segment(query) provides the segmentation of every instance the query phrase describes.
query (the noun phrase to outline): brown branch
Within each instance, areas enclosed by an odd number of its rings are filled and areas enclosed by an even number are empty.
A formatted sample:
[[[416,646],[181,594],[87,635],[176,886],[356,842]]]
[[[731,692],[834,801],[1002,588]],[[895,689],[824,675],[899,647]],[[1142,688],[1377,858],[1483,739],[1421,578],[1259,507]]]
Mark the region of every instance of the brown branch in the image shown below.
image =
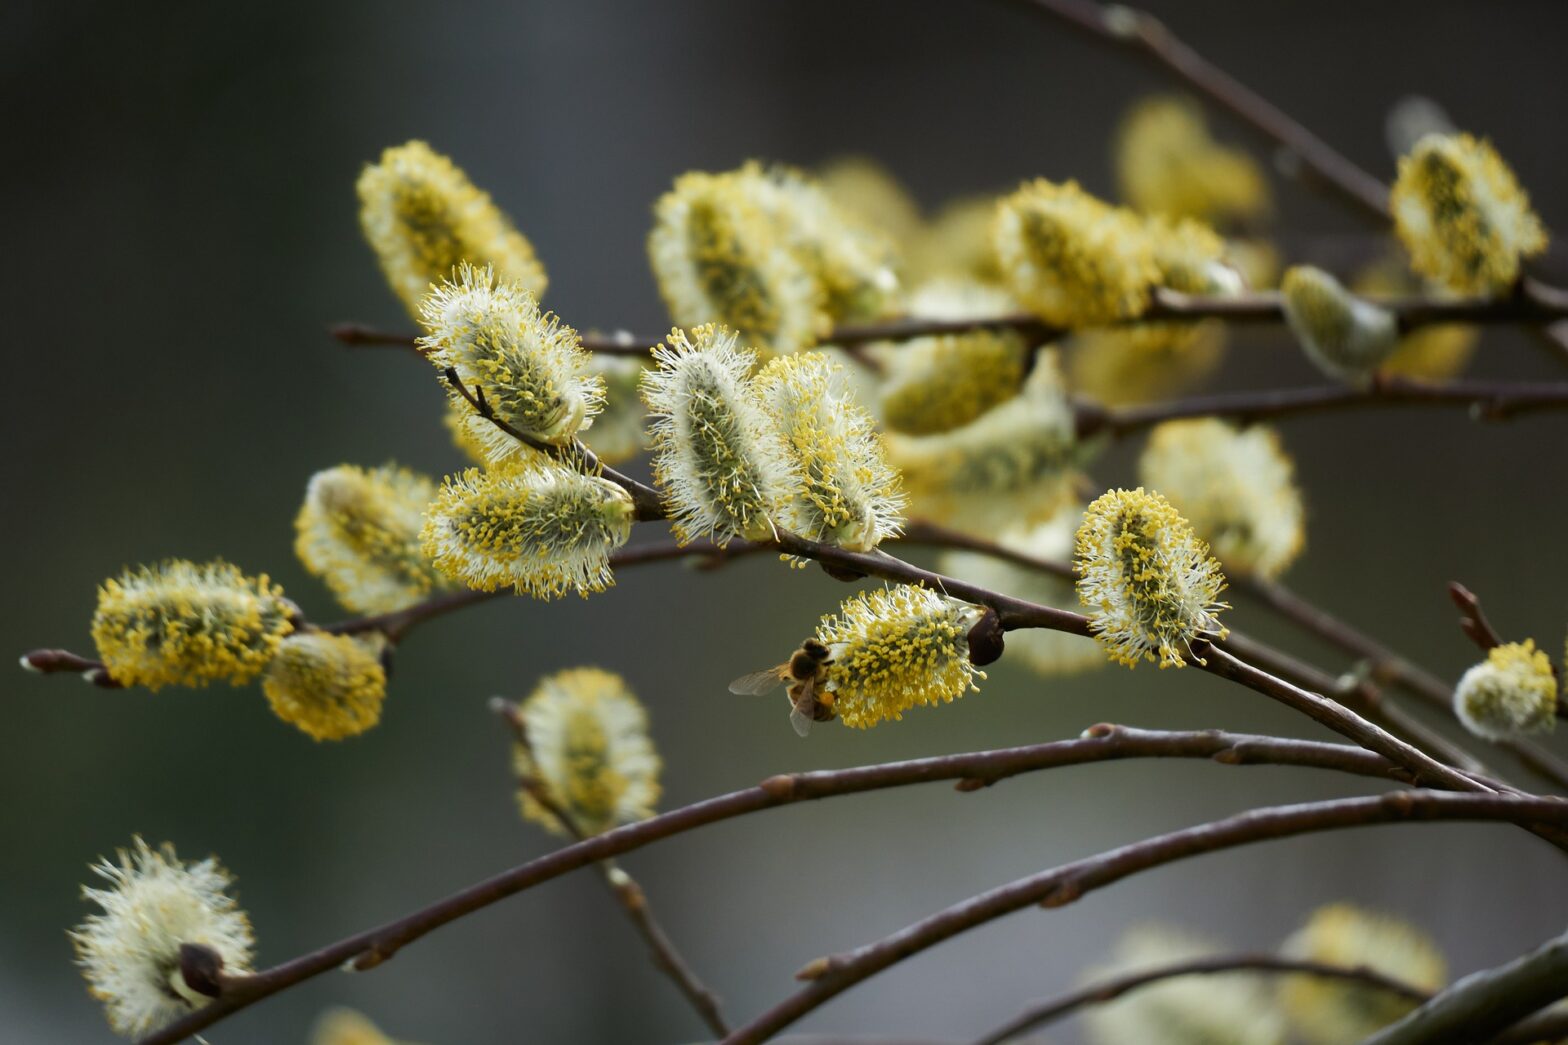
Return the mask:
[[[971,929],[1028,906],[1060,907],[1138,872],[1225,849],[1309,833],[1412,820],[1500,820],[1568,825],[1568,801],[1554,798],[1418,791],[1257,809],[1221,820],[1147,839],[1030,876],[985,892],[927,917],[879,941],[810,962],[796,976],[809,981],[805,987],[725,1038],[723,1045],[751,1045],[762,1042],[842,992],[901,961]]]
[[[1465,586],[1457,582],[1451,582],[1448,588],[1450,598],[1461,613],[1459,624],[1461,631],[1485,654],[1504,642],[1484,614],[1478,597]]]
[[[1419,295],[1367,298],[1394,314],[1403,333],[1429,325],[1460,323],[1544,326],[1568,318],[1568,294],[1532,281],[1506,296],[1479,298],[1442,298]],[[1043,345],[1074,333],[1071,329],[1052,326],[1029,313],[1018,312],[990,317],[951,320],[908,317],[838,327],[821,341],[848,350],[879,342],[903,343],[918,337],[964,333],[980,330],[1010,330],[1020,333],[1031,345]],[[1133,326],[1148,322],[1197,322],[1214,318],[1240,324],[1283,324],[1285,318],[1279,293],[1270,291],[1224,296],[1190,295],[1158,287],[1146,310],[1138,315],[1113,321],[1111,326]],[[398,347],[424,354],[416,335],[378,330],[363,324],[348,322],[329,327],[329,334],[345,345],[365,347]],[[662,339],[620,334],[609,337],[586,335],[581,339],[584,349],[602,354],[646,357]]]
[[[671,979],[710,1031],[721,1037],[729,1032],[717,995],[696,975],[655,917],[640,884],[611,858],[598,862],[603,881],[648,947],[655,966]],[[521,776],[517,783],[534,802],[547,811],[564,833],[580,843],[588,837],[569,810],[557,801],[553,793],[538,778]],[[527,747],[531,745],[519,706],[497,697],[490,706],[511,729],[517,742]]]
[[[1121,6],[1107,7],[1090,0],[1025,0],[1030,6],[1071,25],[1103,43],[1123,47],[1181,80],[1300,161],[1302,169],[1333,189],[1367,216],[1382,220],[1388,217],[1388,186],[1251,89],[1212,64],[1172,34],[1161,22],[1146,13]]]
[[[1078,433],[1082,438],[1103,433],[1118,437],[1171,420],[1212,416],[1225,417],[1244,423],[1302,415],[1375,407],[1454,407],[1467,409],[1476,420],[1498,421],[1531,412],[1568,407],[1568,383],[1510,382],[1466,380],[1432,383],[1397,376],[1375,375],[1365,388],[1337,385],[1211,394],[1143,405],[1112,408],[1081,400],[1075,403]]]
[[[1265,954],[1243,954],[1206,957],[1152,967],[1084,987],[1031,1006],[1018,1016],[975,1040],[971,1045],[1000,1045],[1026,1032],[1062,1018],[1084,1007],[1111,1002],[1141,987],[1179,977],[1220,975],[1234,973],[1299,974],[1346,981],[1385,992],[1420,1004],[1431,998],[1430,992],[1390,977],[1367,966],[1349,967]]]
[[[1025,773],[1066,766],[1134,758],[1188,758],[1212,760],[1224,765],[1286,765],[1339,771],[1408,783],[1409,774],[1375,754],[1347,745],[1213,731],[1167,733],[1100,724],[1072,740],[843,769],[774,776],[755,786],[700,802],[575,843],[473,885],[400,918],[247,977],[234,977],[217,1001],[142,1039],[141,1045],[171,1045],[267,997],[340,967],[370,968],[394,956],[403,947],[442,926],[527,889],[589,865],[707,825],[783,805],[944,780],[958,781],[965,792]]]
[[[1371,681],[1392,683],[1448,716],[1452,715],[1452,687],[1369,636],[1304,599],[1280,583],[1254,577],[1241,579],[1234,587],[1260,600],[1283,617],[1304,630],[1364,661]],[[1539,746],[1524,741],[1507,740],[1493,743],[1511,754],[1524,767],[1545,781],[1568,791],[1568,766]]]

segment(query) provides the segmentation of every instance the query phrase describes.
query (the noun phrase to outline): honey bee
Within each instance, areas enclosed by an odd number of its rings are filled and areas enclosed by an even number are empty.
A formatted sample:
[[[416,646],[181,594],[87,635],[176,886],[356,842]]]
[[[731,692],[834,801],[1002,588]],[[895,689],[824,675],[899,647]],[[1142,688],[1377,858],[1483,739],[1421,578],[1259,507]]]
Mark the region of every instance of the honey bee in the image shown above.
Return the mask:
[[[775,667],[747,674],[729,684],[729,692],[741,695],[762,695],[770,692],[783,683],[788,683],[788,694],[791,705],[790,720],[795,732],[802,737],[807,736],[813,722],[831,721],[834,717],[833,694],[822,688],[825,677],[825,669],[831,662],[829,648],[815,639],[807,639],[786,662]]]

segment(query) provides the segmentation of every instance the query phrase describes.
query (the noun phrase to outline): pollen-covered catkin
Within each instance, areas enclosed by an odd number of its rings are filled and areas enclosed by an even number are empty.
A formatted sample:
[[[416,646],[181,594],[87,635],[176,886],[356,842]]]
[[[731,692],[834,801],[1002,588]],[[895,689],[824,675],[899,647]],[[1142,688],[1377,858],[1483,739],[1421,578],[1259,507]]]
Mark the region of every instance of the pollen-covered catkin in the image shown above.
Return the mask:
[[[603,463],[612,465],[636,457],[646,449],[648,441],[647,416],[639,392],[641,375],[650,364],[648,360],[608,354],[594,354],[593,365],[605,385],[603,410],[595,417],[592,428],[584,437],[584,441]]]
[[[1164,95],[1146,97],[1130,109],[1117,131],[1114,158],[1117,178],[1126,202],[1139,211],[1218,222],[1237,222],[1255,219],[1266,213],[1270,205],[1268,184],[1258,163],[1245,151],[1218,144],[1210,135],[1200,107],[1187,98]]]
[[[1090,1042],[1098,1045],[1285,1045],[1288,1028],[1274,1003],[1269,986],[1259,977],[1239,973],[1222,976],[1176,977],[1154,982],[1107,1003],[1088,1007],[1083,1015]],[[1141,925],[1124,933],[1108,965],[1089,969],[1084,978],[1091,984],[1143,971],[1220,954],[1222,949],[1211,941],[1185,931],[1158,925]]]
[[[249,921],[228,893],[233,878],[212,858],[184,864],[168,843],[153,850],[138,836],[129,850],[117,850],[115,860],[102,859],[91,869],[109,884],[104,888],[82,887],[82,897],[101,908],[70,933],[79,964],[94,996],[104,1003],[109,1024],[118,1033],[135,1038],[155,1030],[212,1001],[187,985],[180,971],[180,949],[183,944],[202,945],[217,953],[224,973],[239,976],[249,972],[254,943]]]
[[[755,354],[738,346],[735,333],[709,325],[687,332],[676,330],[653,353],[656,366],[641,375],[641,393],[653,417],[654,471],[656,482],[670,502],[672,527],[683,544],[706,536],[723,545],[732,539],[763,540],[775,536],[775,521],[797,480],[782,438],[763,405],[750,376],[755,363]]]
[[[1427,934],[1399,919],[1366,911],[1347,903],[1334,903],[1315,910],[1301,928],[1285,941],[1281,951],[1288,957],[1344,968],[1364,968],[1424,991],[1435,992],[1446,984],[1446,960]],[[1413,1011],[1416,1002],[1384,990],[1340,979],[1306,975],[1282,976],[1278,986],[1279,999],[1295,1033],[1311,1045],[1331,1045],[1362,1040]]]
[[[1090,628],[1112,661],[1134,668],[1142,660],[1157,661],[1161,667],[1183,667],[1192,656],[1191,643],[1202,636],[1222,636],[1226,633],[1216,614],[1227,606],[1218,599],[1226,584],[1219,565],[1188,523],[1164,497],[1141,489],[1108,491],[1089,506],[1074,542],[1078,597],[1089,613]]]
[[[514,748],[517,775],[530,781],[570,818],[572,829],[590,836],[652,816],[660,793],[659,777],[661,761],[650,739],[646,711],[620,676],[595,667],[568,669],[544,678],[519,710],[526,739]],[[556,833],[570,833],[524,786],[519,792],[522,815]]]
[[[156,565],[137,567],[103,583],[92,623],[92,637],[110,676],[123,685],[157,689],[166,685],[200,687],[219,680],[242,685],[263,671],[283,637],[293,630],[292,619],[298,611],[267,576],[249,577],[233,565],[220,561],[198,564],[183,560],[170,560]]]
[[[553,599],[573,590],[582,595],[602,591],[615,582],[608,557],[628,540],[636,511],[630,496],[620,487],[600,477],[581,474],[551,463],[498,473],[471,469],[447,478],[428,511],[421,535],[423,550],[442,574],[473,589],[491,591],[507,586],[540,599]]]
[[[421,320],[429,333],[419,340],[428,360],[440,370],[454,370],[470,395],[482,397],[496,418],[525,436],[551,445],[570,446],[580,430],[587,428],[602,406],[604,386],[576,332],[551,313],[542,313],[534,296],[519,286],[499,279],[493,270],[463,264],[453,280],[432,289],[421,306]],[[488,460],[501,464],[528,456],[529,448],[496,425],[475,425],[469,431],[483,442]],[[471,414],[476,411],[455,387],[447,390],[458,411]]]
[[[976,688],[973,681],[986,677],[969,659],[968,633],[983,611],[922,587],[903,585],[860,593],[843,602],[837,615],[824,616],[815,638],[828,648],[832,658],[826,669],[825,690],[831,697],[830,705],[845,725],[855,728],[868,728],[886,720],[898,720],[912,707],[949,702]]]
[[[825,309],[832,320],[839,323],[873,318],[887,313],[897,305],[898,281],[892,242],[835,205],[819,183],[803,172],[779,163],[766,167],[751,161],[732,174],[736,182],[772,224],[776,238],[787,245],[818,285]]]
[[[350,1009],[340,1007],[327,1010],[317,1021],[312,1031],[309,1045],[401,1045],[380,1031],[378,1027],[362,1014]]]
[[[386,642],[377,632],[360,636],[331,634],[320,631],[305,631],[291,635],[282,642],[262,677],[262,688],[274,715],[317,740],[339,740],[362,733],[379,723],[388,678],[381,657]]]
[[[305,498],[295,520],[297,556],[309,572],[322,579],[346,610],[368,614],[393,612],[413,604],[446,582],[421,553],[419,534],[426,506],[435,498],[437,486],[430,478],[392,465],[371,469],[343,465],[317,472],[308,482]]]
[[[899,531],[904,503],[897,472],[888,464],[885,448],[870,416],[847,394],[842,367],[816,351],[774,358],[756,377],[757,392],[790,457],[798,482],[782,513],[784,528],[803,537],[856,551],[868,552]]]
[[[1519,277],[1521,260],[1539,254],[1547,245],[1546,233],[1514,175],[1489,142],[1464,134],[1428,134],[1417,142],[1410,153],[1401,159],[1390,199],[1396,231],[1408,251],[1415,270],[1457,293],[1485,295],[1504,292]]]
[[[1234,574],[1275,578],[1295,560],[1304,542],[1302,496],[1293,479],[1294,467],[1273,430],[1259,425],[1241,429],[1215,418],[1169,421],[1154,428],[1139,463],[1139,477],[1146,487],[1159,490],[1207,542],[1218,559]]]
[[[986,535],[1010,526],[1045,520],[1074,498],[1084,453],[1076,438],[1074,415],[1052,350],[1039,350],[1033,370],[1020,393],[959,428],[933,435],[911,436],[890,432],[886,437],[890,461],[901,472],[913,515]]]
[[[482,190],[477,189],[451,160],[419,140],[385,150],[377,163],[366,166],[357,183],[362,228],[391,287],[414,318],[419,318],[420,305],[432,285],[450,278],[461,263],[493,267],[499,278],[539,297],[545,292],[548,278],[530,243]]]
[[[1473,734],[1491,740],[1505,740],[1526,734],[1552,731],[1555,726],[1559,686],[1549,657],[1528,639],[1523,642],[1507,643],[1491,648],[1486,659],[1470,668],[1460,679],[1454,694],[1454,710],[1461,723]]]
[[[1381,373],[1434,381],[1448,380],[1462,372],[1472,357],[1480,336],[1480,330],[1474,325],[1452,323],[1421,324],[1401,333],[1395,350],[1380,367]],[[1448,291],[1413,276],[1398,259],[1386,258],[1373,263],[1359,272],[1353,284],[1356,294],[1394,296],[1425,293],[1435,297],[1449,296]]]
[[[656,223],[647,240],[650,263],[673,322],[686,328],[715,322],[738,332],[751,344],[771,352],[788,353],[812,346],[831,326],[823,289],[789,244],[778,235],[773,221],[732,172],[725,174],[693,172],[683,175],[655,206]]]
[[[1326,374],[1350,382],[1362,382],[1388,358],[1398,345],[1397,321],[1391,312],[1353,295],[1330,274],[1312,266],[1296,266],[1287,270],[1281,283],[1283,309],[1287,323],[1310,360]]]
[[[1111,206],[1082,191],[1074,181],[1059,185],[1039,178],[1000,202],[992,226],[992,243],[1005,285],[1024,306],[1050,324],[1070,329],[1098,325],[1139,315],[1148,305],[1152,288],[1160,277],[1151,242],[1135,213]]]

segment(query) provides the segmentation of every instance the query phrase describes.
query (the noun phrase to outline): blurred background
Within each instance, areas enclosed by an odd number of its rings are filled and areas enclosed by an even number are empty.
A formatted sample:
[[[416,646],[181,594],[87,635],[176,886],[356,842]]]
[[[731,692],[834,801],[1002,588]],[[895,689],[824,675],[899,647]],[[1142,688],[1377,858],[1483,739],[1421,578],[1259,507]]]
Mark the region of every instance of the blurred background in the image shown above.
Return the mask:
[[[812,165],[851,152],[888,164],[926,206],[1044,174],[1112,195],[1108,135],[1129,102],[1170,85],[1144,67],[1003,1],[492,3],[7,4],[0,20],[8,162],[0,167],[7,228],[0,295],[10,333],[4,435],[4,649],[60,645],[86,650],[96,583],[130,562],[220,556],[274,577],[318,620],[338,612],[292,557],[292,520],[309,473],[332,464],[395,461],[439,475],[461,462],[440,423],[442,393],[428,368],[401,352],[343,349],[324,333],[338,319],[407,327],[357,230],[353,179],[386,146],[420,136],[451,156],[515,218],[550,268],[549,304],[571,324],[659,332],[667,326],[643,252],[652,201],[685,169],[725,169],[754,156]],[[397,915],[554,846],[515,814],[506,737],[484,707],[491,694],[524,695],[542,673],[589,662],[622,672],[649,705],[670,807],[785,772],[1072,736],[1095,721],[1318,734],[1260,699],[1196,672],[1112,671],[1044,682],[1003,661],[978,696],[865,733],[827,727],[798,742],[779,702],[728,696],[728,679],[779,660],[847,590],[819,575],[756,559],[713,574],[642,568],[591,601],[492,603],[428,626],[403,646],[382,726],[346,744],[316,744],[271,716],[257,689],[118,693],[13,672],[4,688],[0,779],[0,1040],[17,1045],[111,1040],[73,965],[65,931],[86,912],[76,893],[89,860],[140,834],[228,864],[268,965]],[[1360,792],[1359,782],[1287,770],[1124,762],[1056,771],[967,796],[936,786],[777,811],[661,844],[626,859],[686,955],[742,1019],[773,1003],[808,958],[870,940],[976,891],[1103,848],[1260,804]],[[1460,973],[1502,961],[1561,929],[1568,907],[1560,854],[1509,828],[1427,825],[1306,838],[1198,860],[1139,877],[1059,911],[1018,914],[903,964],[815,1013],[801,1030],[966,1037],[1071,984],[1130,924],[1155,918],[1201,930],[1241,948],[1272,948],[1317,904],[1345,897],[1426,926]],[[1282,427],[1310,501],[1309,550],[1288,581],[1450,679],[1473,661],[1442,592],[1452,578],[1476,588],[1502,632],[1559,650],[1564,620],[1561,474],[1546,452],[1566,431],[1560,415],[1478,426],[1456,411],[1305,417]],[[1559,4],[1165,2],[1149,4],[1191,43],[1383,177],[1393,173],[1381,131],[1388,106],[1412,90],[1435,96],[1463,128],[1492,136],[1552,228],[1568,228],[1568,146],[1559,130],[1565,9]],[[439,1044],[695,1041],[703,1032],[590,875],[574,875],[442,930],[368,976],[328,975],[237,1016],[208,1035],[218,1045],[301,1042],[324,1007],[352,1004],[399,1038]],[[1239,387],[1318,381],[1281,331],[1251,329],[1236,337],[1220,384]],[[1364,234],[1358,216],[1277,178],[1278,228],[1301,238]],[[1524,335],[1488,331],[1472,372],[1522,378],[1561,376]],[[1291,636],[1242,599],[1228,621],[1341,671],[1344,658]],[[1136,440],[1096,465],[1102,485],[1131,480]],[[1258,144],[1216,116],[1220,138]]]

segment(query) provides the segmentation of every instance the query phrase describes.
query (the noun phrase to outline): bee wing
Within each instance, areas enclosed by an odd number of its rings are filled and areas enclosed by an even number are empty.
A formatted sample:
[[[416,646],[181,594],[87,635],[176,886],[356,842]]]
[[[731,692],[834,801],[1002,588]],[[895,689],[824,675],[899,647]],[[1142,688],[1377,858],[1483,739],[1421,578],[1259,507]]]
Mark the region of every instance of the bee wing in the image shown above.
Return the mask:
[[[790,715],[790,722],[798,736],[804,738],[809,736],[813,722],[812,712],[809,707],[804,708],[797,703],[792,709]]]
[[[771,668],[741,676],[730,683],[728,688],[731,693],[739,695],[763,695],[776,689],[784,681],[779,668]]]

